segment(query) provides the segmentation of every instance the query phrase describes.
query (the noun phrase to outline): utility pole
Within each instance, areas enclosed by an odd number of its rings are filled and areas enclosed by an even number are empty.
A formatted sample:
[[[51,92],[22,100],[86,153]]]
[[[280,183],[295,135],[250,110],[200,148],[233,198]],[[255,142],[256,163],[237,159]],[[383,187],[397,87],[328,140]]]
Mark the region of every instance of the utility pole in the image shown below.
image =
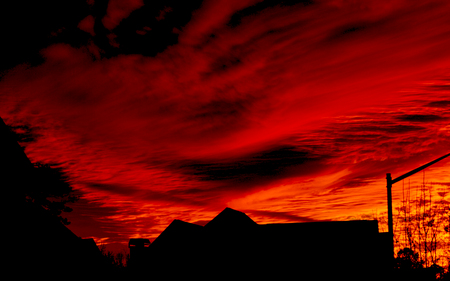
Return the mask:
[[[392,199],[392,185],[397,182],[402,180],[434,164],[450,156],[450,153],[449,153],[445,155],[428,163],[417,168],[394,179],[393,180],[390,173],[386,174],[387,187],[388,207],[388,232],[392,240],[391,250],[392,254],[392,259],[394,259],[394,243],[393,222]]]
[[[388,209],[388,232],[390,236],[392,241],[391,246],[391,250],[392,256],[394,259],[394,241],[393,228],[393,224],[392,195],[392,187],[393,183],[392,182],[392,178],[390,173],[386,174],[387,185],[387,189]]]

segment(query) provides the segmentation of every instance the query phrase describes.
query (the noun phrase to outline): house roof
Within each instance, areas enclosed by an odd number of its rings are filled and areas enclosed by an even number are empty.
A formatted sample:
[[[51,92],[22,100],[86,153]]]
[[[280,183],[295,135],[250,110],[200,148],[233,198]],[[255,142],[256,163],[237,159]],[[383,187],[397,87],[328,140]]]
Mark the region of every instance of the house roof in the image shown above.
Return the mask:
[[[244,213],[227,207],[214,218],[203,227],[208,231],[239,230],[246,229],[258,226],[253,220]]]
[[[175,274],[180,278],[185,277],[187,273],[197,277],[199,273],[211,280],[226,276],[231,280],[238,276],[246,276],[250,279],[272,279],[281,280],[288,279],[293,274],[327,274],[330,278],[335,275],[343,277],[352,272],[352,267],[364,271],[368,271],[384,267],[383,261],[388,257],[384,241],[379,234],[377,221],[339,221],[298,223],[266,224],[258,225],[244,213],[230,208],[226,208],[203,227],[178,220],[173,221],[161,234],[150,247],[151,264],[155,270],[156,275],[166,278]],[[320,272],[326,265],[326,272]]]
[[[175,248],[182,247],[189,244],[200,235],[203,228],[202,226],[186,222],[179,220],[174,220],[154,241],[149,247],[153,251],[158,251],[159,249],[163,249],[167,247]]]

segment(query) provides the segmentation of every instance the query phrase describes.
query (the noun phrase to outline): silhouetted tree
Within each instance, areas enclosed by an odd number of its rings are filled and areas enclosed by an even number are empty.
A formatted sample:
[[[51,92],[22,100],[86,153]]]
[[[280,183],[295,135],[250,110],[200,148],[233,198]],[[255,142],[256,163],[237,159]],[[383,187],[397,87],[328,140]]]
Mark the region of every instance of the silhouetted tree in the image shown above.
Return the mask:
[[[409,248],[405,248],[398,251],[397,256],[395,260],[395,267],[399,269],[416,269],[423,268],[423,261],[420,261],[419,256],[420,255]]]
[[[67,219],[61,216],[61,212],[70,212],[73,210],[65,204],[74,202],[79,198],[73,195],[73,189],[70,183],[69,183],[67,175],[63,172],[61,168],[53,167],[47,164],[35,163],[34,166],[30,183],[25,188],[25,198],[27,202],[32,202],[41,206],[55,216],[59,218],[62,223],[66,225],[71,224]]]
[[[448,184],[436,182],[430,183],[426,183],[424,173],[423,181],[420,186],[413,187],[409,184],[403,186],[403,196],[399,206],[396,208],[397,212],[394,216],[394,234],[395,248],[397,253],[395,266],[399,269],[416,269],[425,268],[427,272],[434,272],[437,280],[446,280],[449,278],[450,248],[450,205]],[[371,216],[379,221],[381,231],[387,232],[387,217],[385,212],[382,216],[375,215]]]
[[[72,203],[79,199],[73,194],[73,190],[67,176],[62,169],[53,165],[37,163],[34,163],[32,169],[24,174],[26,179],[22,182],[21,191],[25,196],[25,201],[29,203],[33,203],[41,206],[56,217],[58,217],[63,224],[68,225],[69,223],[67,219],[61,216],[61,212],[70,212],[73,210],[65,204],[70,202]],[[10,126],[6,125],[11,135],[17,143],[22,144],[36,141],[35,140],[35,134],[31,128],[27,126]]]
[[[396,247],[403,249],[409,249],[418,255],[418,261],[422,262],[423,266],[428,268],[433,266],[443,268],[447,266],[445,257],[450,254],[450,242],[448,228],[450,220],[450,213],[449,202],[447,198],[449,193],[446,185],[439,186],[438,184],[426,184],[424,180],[422,185],[417,188],[417,196],[411,196],[411,188],[409,184],[403,192],[403,198],[401,202],[401,206],[397,208],[398,212],[395,220],[395,235]]]
[[[110,265],[117,270],[121,270],[127,267],[129,260],[129,254],[127,254],[122,251],[115,254],[113,252],[106,250],[106,246],[102,243],[99,247],[99,249],[102,254],[107,262],[108,265]]]

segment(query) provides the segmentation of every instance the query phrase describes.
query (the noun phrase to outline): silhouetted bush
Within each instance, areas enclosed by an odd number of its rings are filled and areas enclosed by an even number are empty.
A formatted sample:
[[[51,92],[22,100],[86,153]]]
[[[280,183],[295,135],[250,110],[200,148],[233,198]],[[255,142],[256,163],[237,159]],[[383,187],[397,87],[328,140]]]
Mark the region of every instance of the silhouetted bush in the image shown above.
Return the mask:
[[[423,264],[424,262],[419,260],[419,254],[408,248],[405,248],[399,251],[398,250],[397,256],[395,259],[395,268],[398,269],[404,269],[406,270],[423,268]]]

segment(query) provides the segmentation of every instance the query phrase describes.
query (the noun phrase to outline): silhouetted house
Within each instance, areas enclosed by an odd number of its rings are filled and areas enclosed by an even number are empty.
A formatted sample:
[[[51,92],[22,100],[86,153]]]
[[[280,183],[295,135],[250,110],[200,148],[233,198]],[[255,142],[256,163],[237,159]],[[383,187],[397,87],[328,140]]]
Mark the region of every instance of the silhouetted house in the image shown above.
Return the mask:
[[[244,213],[230,208],[226,208],[203,227],[203,239],[202,244],[204,248],[203,255],[209,257],[204,262],[206,268],[207,276],[213,279],[216,272],[221,272],[222,277],[232,278],[238,273],[241,278],[245,279],[254,277],[256,269],[258,265],[255,259],[258,247],[260,247],[258,233],[258,225]]]
[[[259,250],[259,264],[265,267],[272,267],[276,269],[268,272],[275,276],[279,276],[280,272],[286,277],[293,272],[314,274],[320,280],[339,276],[346,279],[358,279],[370,272],[372,277],[384,266],[383,262],[389,259],[389,252],[383,249],[383,240],[379,234],[377,221],[336,221],[332,222],[322,222],[275,224],[259,225],[259,241],[269,241],[261,252]]]
[[[333,280],[337,278],[344,278],[354,280],[365,280],[367,276],[384,276],[389,256],[389,240],[379,233],[377,221],[348,221],[272,224],[258,225],[245,214],[227,207],[204,227],[176,220],[159,236],[149,248],[152,262],[148,265],[157,278],[169,278],[193,277],[204,280],[228,279],[233,280],[256,279],[269,280],[291,280],[293,276],[301,280]]]
[[[0,183],[6,208],[4,225],[2,227],[7,235],[4,242],[6,249],[6,260],[5,269],[12,272],[17,279],[28,277],[43,277],[47,279],[62,278],[67,275],[73,276],[85,274],[93,274],[102,270],[107,267],[99,250],[92,239],[81,239],[60,222],[58,218],[49,214],[43,207],[25,200],[25,189],[30,188],[37,188],[33,180],[33,171],[34,167],[1,118],[0,119]]]
[[[203,227],[201,226],[189,223],[179,220],[174,220],[153,242],[149,248],[150,258],[150,262],[149,266],[152,274],[172,280],[174,278],[179,278],[187,275],[191,275],[195,273],[193,270],[197,270],[200,260],[203,259],[201,249],[199,249],[202,239],[202,233]]]

